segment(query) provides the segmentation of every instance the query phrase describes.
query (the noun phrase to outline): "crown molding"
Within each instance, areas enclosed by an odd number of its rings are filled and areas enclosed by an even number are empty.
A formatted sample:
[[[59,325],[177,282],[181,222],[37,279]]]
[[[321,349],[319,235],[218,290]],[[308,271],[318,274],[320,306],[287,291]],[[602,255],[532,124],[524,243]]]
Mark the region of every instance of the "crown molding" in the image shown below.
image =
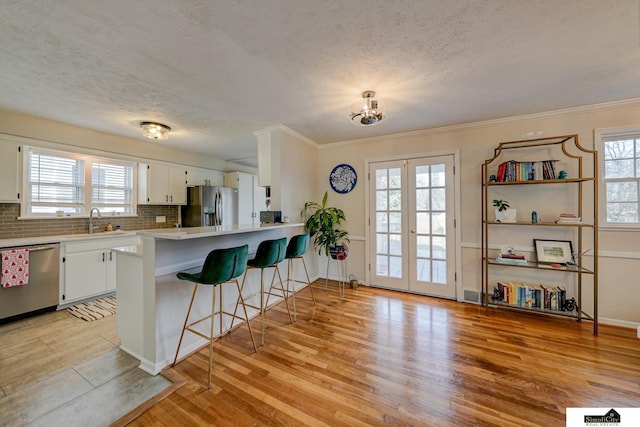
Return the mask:
[[[531,120],[566,115],[580,114],[598,111],[609,110],[636,106],[640,106],[640,98],[632,98],[624,100],[613,101],[589,105],[529,114],[469,123],[425,129],[416,131],[389,134],[381,136],[341,141],[327,144],[318,145],[318,149],[333,148],[339,146],[365,142],[374,142],[387,140],[391,138],[416,136],[458,131],[469,129],[486,127],[501,124],[527,120]]]
[[[275,132],[280,132],[286,134],[299,140],[302,142],[315,148],[319,148],[319,144],[307,137],[282,124],[275,124],[277,125],[268,126],[267,128],[254,132],[254,135],[258,136],[266,134],[272,134]]]

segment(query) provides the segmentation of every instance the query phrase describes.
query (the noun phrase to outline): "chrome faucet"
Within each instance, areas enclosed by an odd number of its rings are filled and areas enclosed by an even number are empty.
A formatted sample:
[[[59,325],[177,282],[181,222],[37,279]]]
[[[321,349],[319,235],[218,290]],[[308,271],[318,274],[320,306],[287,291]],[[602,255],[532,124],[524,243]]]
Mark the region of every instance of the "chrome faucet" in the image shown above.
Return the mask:
[[[90,212],[89,219],[89,234],[93,234],[94,233],[93,220],[93,214],[95,210],[97,213],[97,217],[99,217],[102,215],[101,214],[98,208],[92,208]]]

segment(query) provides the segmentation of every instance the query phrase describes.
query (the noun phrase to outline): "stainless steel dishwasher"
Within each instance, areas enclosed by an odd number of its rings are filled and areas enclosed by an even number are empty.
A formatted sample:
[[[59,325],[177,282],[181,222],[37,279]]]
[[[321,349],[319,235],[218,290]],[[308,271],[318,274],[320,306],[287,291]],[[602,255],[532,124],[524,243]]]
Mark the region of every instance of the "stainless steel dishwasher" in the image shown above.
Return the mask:
[[[29,279],[27,285],[4,288],[0,288],[0,323],[4,323],[31,315],[47,311],[55,310],[58,304],[59,292],[59,267],[60,263],[59,256],[60,251],[58,243],[15,247],[0,247],[0,251],[29,248]]]

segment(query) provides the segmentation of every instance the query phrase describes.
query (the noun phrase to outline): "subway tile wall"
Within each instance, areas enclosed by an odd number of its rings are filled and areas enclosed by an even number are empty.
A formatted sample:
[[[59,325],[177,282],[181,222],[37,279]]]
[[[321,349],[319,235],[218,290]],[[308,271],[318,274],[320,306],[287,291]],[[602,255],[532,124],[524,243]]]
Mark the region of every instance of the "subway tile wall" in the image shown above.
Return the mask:
[[[13,203],[0,203],[0,239],[5,239],[59,235],[82,234],[88,233],[88,218],[64,218],[46,219],[18,220],[20,213],[20,205]],[[94,226],[100,227],[96,230],[104,231],[110,222],[115,230],[117,225],[126,231],[161,228],[173,228],[178,221],[179,206],[162,206],[138,205],[137,217],[120,217],[104,216],[100,218],[94,218]],[[166,223],[156,223],[156,216],[166,216]]]

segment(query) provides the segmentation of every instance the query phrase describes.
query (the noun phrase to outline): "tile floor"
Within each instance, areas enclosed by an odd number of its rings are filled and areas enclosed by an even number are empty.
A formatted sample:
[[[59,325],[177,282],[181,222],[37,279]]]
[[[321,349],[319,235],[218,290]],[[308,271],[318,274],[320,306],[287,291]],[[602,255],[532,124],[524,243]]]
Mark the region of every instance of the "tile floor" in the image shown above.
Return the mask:
[[[160,375],[152,376],[137,368],[139,361],[118,349],[118,339],[115,333],[115,315],[92,322],[85,322],[70,315],[65,309],[0,326],[0,426],[107,426],[171,385],[170,381]]]

